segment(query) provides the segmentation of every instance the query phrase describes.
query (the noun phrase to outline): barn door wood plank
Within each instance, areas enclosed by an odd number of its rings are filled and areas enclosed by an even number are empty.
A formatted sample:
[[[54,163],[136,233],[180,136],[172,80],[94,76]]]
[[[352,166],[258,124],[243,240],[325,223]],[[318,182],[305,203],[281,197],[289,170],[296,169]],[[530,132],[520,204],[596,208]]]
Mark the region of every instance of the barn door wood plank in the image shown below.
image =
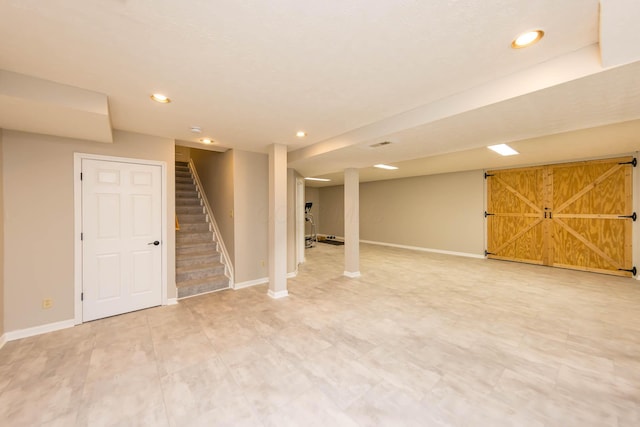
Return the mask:
[[[534,203],[525,196],[511,186],[505,182],[498,176],[494,176],[493,178],[500,182],[507,190],[511,192],[517,197],[533,209],[537,211],[538,212],[542,212],[542,210],[538,205]]]
[[[521,237],[527,232],[539,224],[543,221],[543,218],[538,218],[538,219],[519,231],[518,233],[513,236],[499,247],[495,250],[496,255],[506,247],[517,240]]]
[[[563,228],[581,242],[588,248],[601,257],[607,261],[613,266],[618,269],[622,269],[624,267],[616,261],[587,239],[571,227],[559,219],[555,217],[553,219],[554,222]]]
[[[583,196],[587,193],[592,190],[599,184],[619,170],[623,167],[623,165],[617,164],[608,170],[586,186],[565,202],[556,209],[556,214],[560,212],[565,209]]]

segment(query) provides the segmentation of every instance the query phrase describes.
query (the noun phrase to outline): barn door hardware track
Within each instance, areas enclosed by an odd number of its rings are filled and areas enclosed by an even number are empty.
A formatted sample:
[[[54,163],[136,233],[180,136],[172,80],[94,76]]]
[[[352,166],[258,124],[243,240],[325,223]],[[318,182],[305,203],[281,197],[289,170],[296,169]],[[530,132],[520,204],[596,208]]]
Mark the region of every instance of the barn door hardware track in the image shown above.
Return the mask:
[[[637,272],[637,270],[635,266],[631,268],[633,269],[617,269],[620,271],[624,271],[632,273],[633,276],[636,276]]]
[[[618,163],[619,165],[623,165],[630,164],[634,167],[636,167],[638,162],[636,158],[633,158],[632,160],[628,162]],[[486,177],[486,174],[485,175]]]
[[[632,215],[627,215],[619,216],[619,218],[626,218],[631,219],[635,222],[637,219],[637,215],[634,211]]]

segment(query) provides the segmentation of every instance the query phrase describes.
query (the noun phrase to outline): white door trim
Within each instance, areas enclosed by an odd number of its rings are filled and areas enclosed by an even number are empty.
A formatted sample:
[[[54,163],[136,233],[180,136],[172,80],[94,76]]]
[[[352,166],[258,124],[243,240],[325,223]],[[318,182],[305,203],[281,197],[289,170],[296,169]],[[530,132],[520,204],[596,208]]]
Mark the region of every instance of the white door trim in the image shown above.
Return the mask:
[[[303,178],[296,177],[296,189],[295,206],[296,230],[295,234],[296,250],[296,272],[298,268],[298,265],[305,262],[305,215],[304,211],[305,205],[305,183]]]
[[[161,225],[162,229],[161,234],[161,255],[162,260],[161,277],[161,285],[162,305],[167,305],[167,217],[166,213],[167,209],[166,184],[167,180],[166,173],[166,162],[140,159],[115,157],[84,153],[74,153],[74,273],[74,315],[75,325],[82,324],[82,306],[81,302],[82,284],[82,247],[80,236],[82,229],[82,187],[80,178],[80,174],[82,170],[82,160],[85,159],[109,161],[124,163],[131,163],[155,166],[160,166],[161,170]]]

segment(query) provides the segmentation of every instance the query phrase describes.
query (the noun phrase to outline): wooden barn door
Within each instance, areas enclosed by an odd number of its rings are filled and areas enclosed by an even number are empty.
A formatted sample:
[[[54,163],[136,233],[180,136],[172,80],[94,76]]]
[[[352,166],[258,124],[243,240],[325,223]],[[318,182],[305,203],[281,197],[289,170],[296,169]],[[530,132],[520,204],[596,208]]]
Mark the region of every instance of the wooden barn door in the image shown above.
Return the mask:
[[[550,166],[553,174],[553,203],[552,214],[554,249],[551,265],[561,267],[619,275],[630,276],[632,267],[632,245],[631,241],[632,221],[629,217],[632,213],[632,158],[620,158],[600,161],[584,162]]]
[[[517,261],[538,264],[544,263],[546,253],[545,246],[545,238],[548,226],[544,220],[545,182],[545,167],[540,167],[487,172],[488,213],[486,212],[488,228],[488,257],[493,258]]]
[[[487,172],[487,208],[488,245],[487,254],[489,258],[501,259],[627,276],[632,276],[631,228],[632,224],[632,157]]]

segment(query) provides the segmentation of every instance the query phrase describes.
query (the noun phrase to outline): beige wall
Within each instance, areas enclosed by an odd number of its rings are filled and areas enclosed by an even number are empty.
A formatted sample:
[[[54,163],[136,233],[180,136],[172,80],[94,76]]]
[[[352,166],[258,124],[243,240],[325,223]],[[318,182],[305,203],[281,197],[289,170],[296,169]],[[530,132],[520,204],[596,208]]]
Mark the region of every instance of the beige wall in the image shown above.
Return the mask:
[[[2,168],[5,185],[4,197],[5,253],[5,331],[12,331],[74,318],[74,189],[74,153],[85,153],[160,161],[167,162],[167,247],[168,263],[167,267],[168,297],[175,298],[175,231],[172,219],[175,211],[175,195],[174,140],[119,131],[114,131],[114,143],[99,143],[4,130]],[[53,307],[45,310],[41,308],[42,298],[53,298]]]
[[[0,338],[4,333],[4,317],[5,312],[4,307],[4,216],[3,177],[4,173],[3,164],[3,130],[0,128]]]
[[[234,245],[234,220],[233,216],[234,206],[234,166],[233,151],[228,151],[223,153],[196,149],[190,149],[190,156],[194,163],[197,172],[204,189],[205,194],[212,210],[217,224],[220,230],[221,236],[232,262],[235,268]]]
[[[176,161],[185,162],[189,162],[189,161],[191,157],[191,148],[178,145],[176,145],[175,148],[175,159]]]
[[[485,249],[484,236],[484,180],[482,171],[471,171],[364,183],[360,184],[360,239],[433,249],[482,255]],[[344,232],[343,205],[343,186],[320,188],[322,233],[342,236]]]
[[[319,227],[315,226],[318,234],[334,235],[344,237],[344,185],[337,186],[323,187],[319,188],[319,210],[314,203],[312,212],[314,212],[314,219],[319,218]]]
[[[234,174],[235,254],[235,282],[240,283],[268,277],[268,196],[269,192],[268,183],[268,156],[265,154],[234,150]]]
[[[316,227],[316,232],[320,233],[321,226],[320,225],[321,221],[320,208],[321,210],[320,199],[320,193],[319,188],[306,186],[305,189],[305,202],[311,202],[313,203],[311,211]],[[311,233],[310,226],[305,222],[305,233]]]
[[[202,183],[208,200],[212,209],[233,264],[236,284],[263,278],[268,275],[268,158],[266,154],[246,152],[239,150],[230,150],[224,153],[195,149],[191,149],[190,154]]]

